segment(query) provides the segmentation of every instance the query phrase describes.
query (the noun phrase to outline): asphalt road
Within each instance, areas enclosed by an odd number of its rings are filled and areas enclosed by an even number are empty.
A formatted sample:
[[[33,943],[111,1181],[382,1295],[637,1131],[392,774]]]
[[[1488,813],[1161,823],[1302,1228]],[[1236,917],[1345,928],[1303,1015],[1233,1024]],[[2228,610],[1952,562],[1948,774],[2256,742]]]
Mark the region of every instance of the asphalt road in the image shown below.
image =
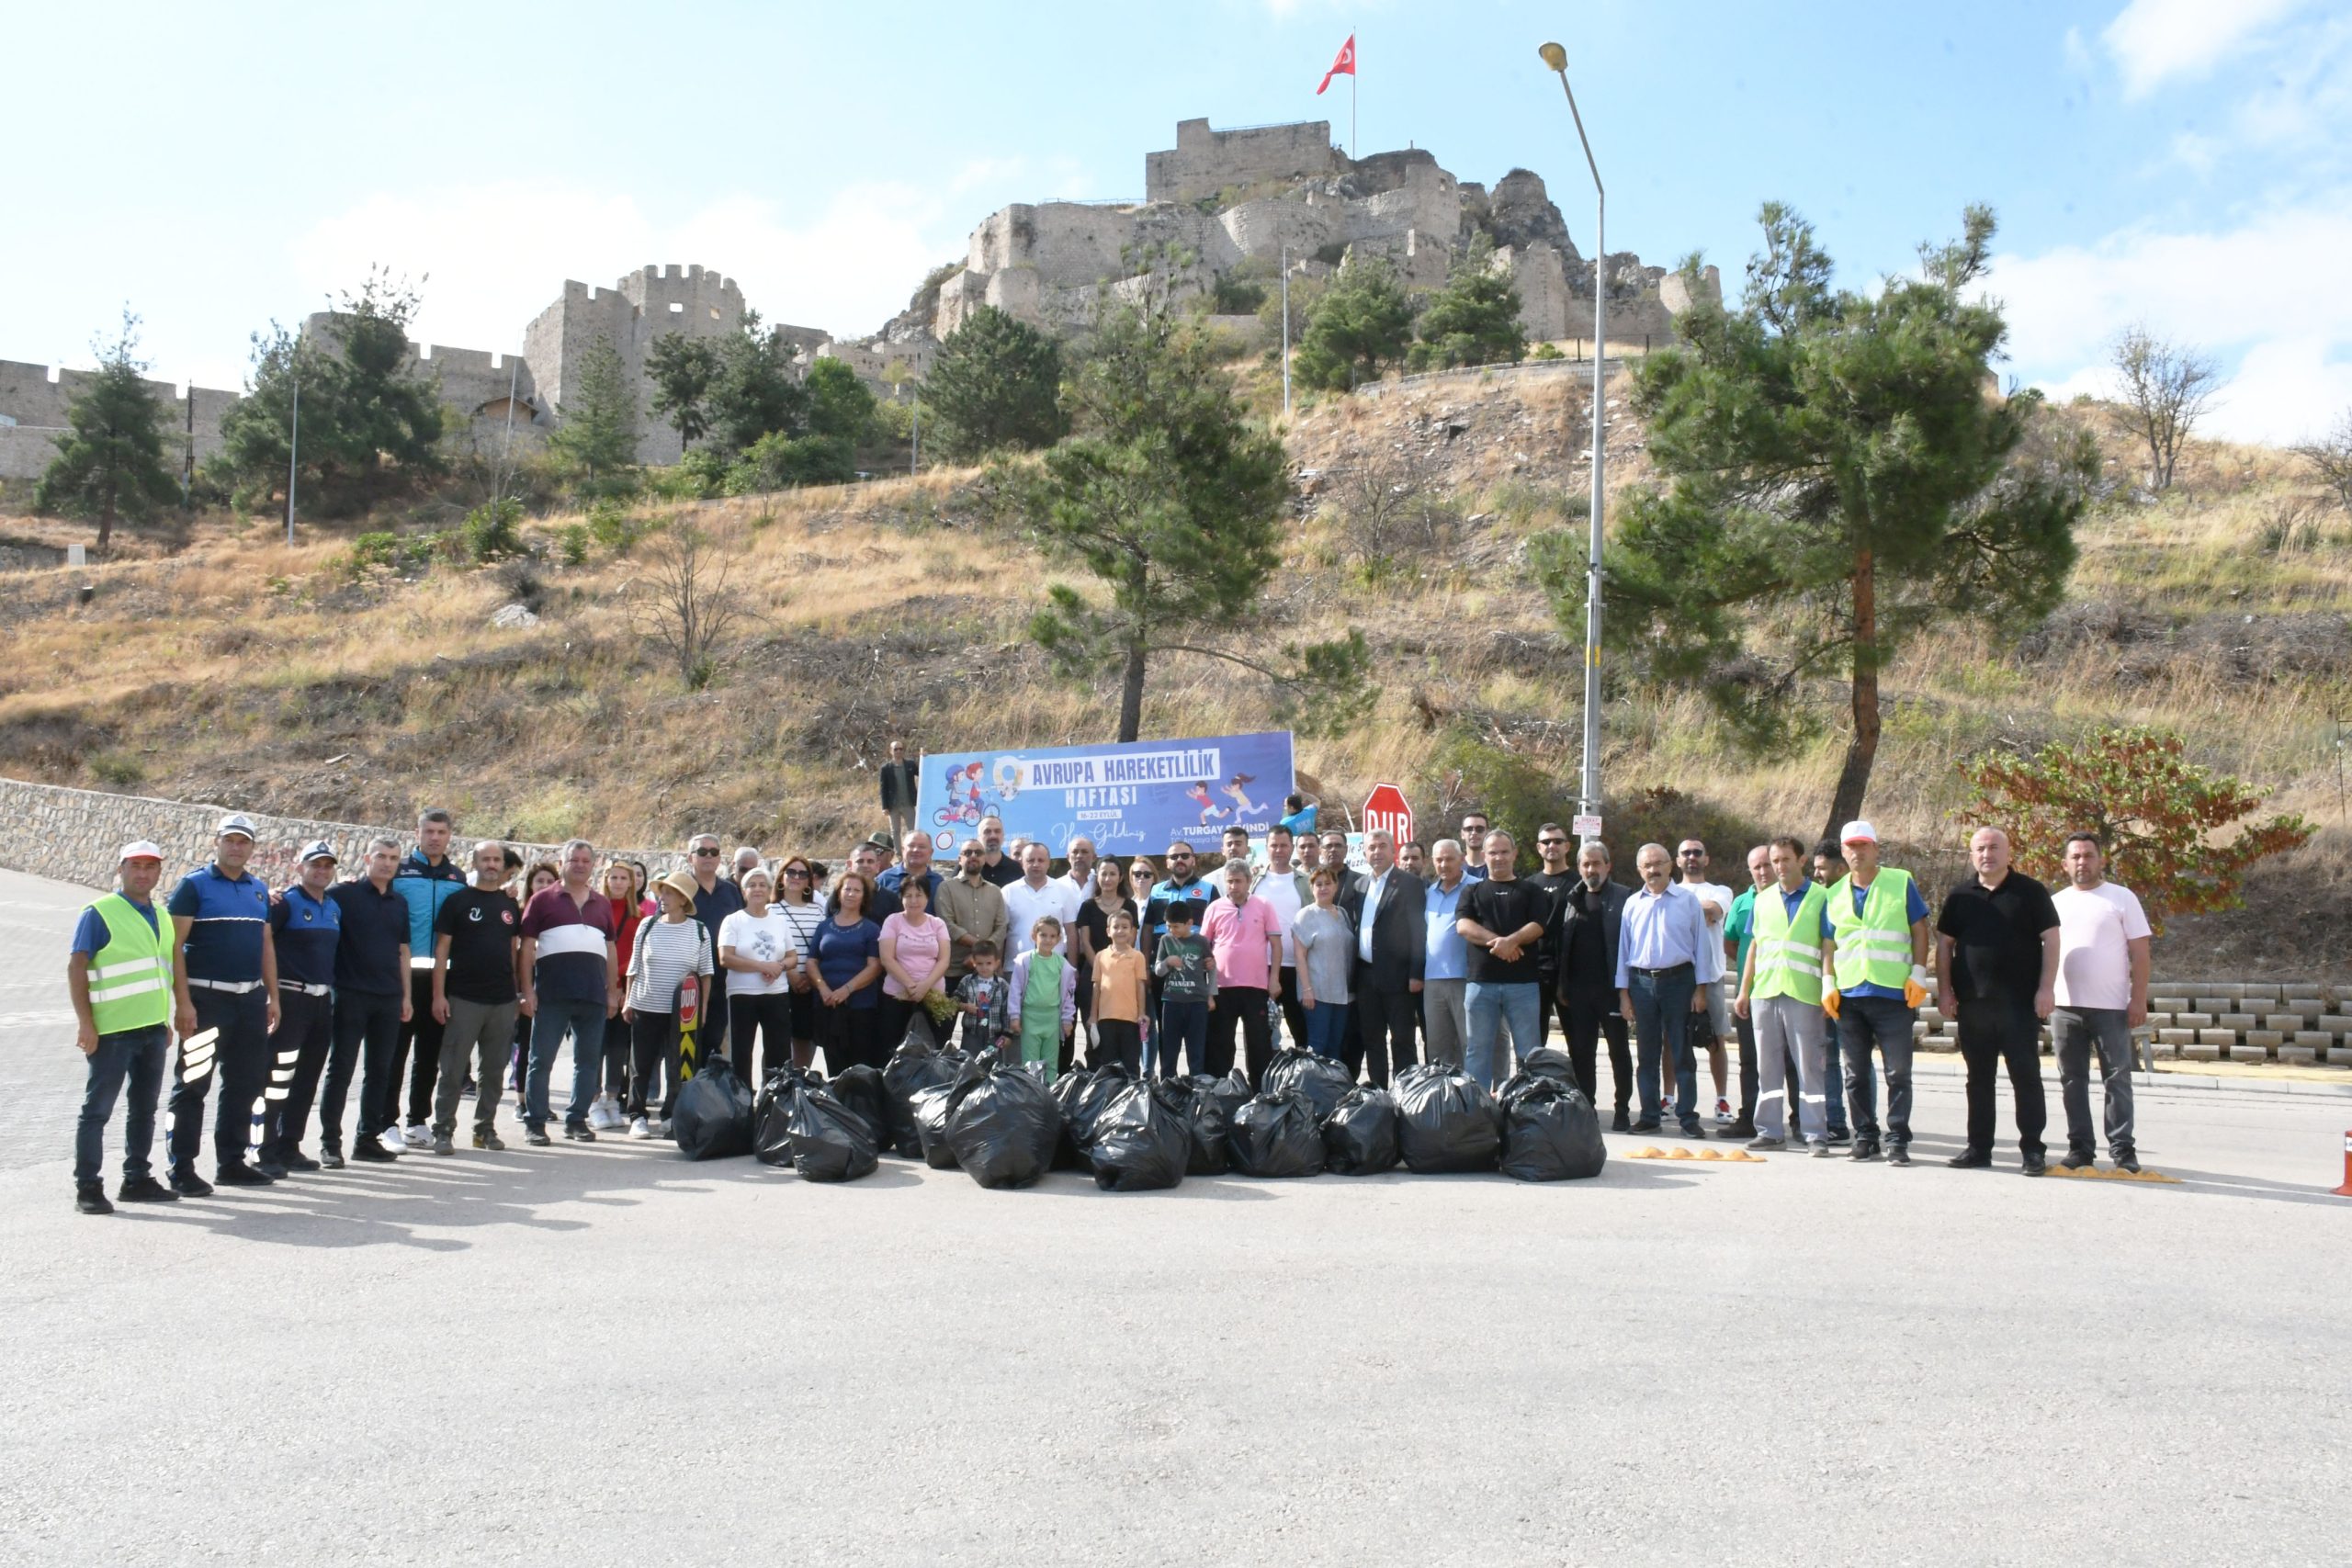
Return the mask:
[[[2019,1179],[2010,1149],[1989,1174],[1777,1157],[1755,1166],[1613,1160],[1597,1181],[1536,1189],[1491,1177],[1194,1180],[1168,1194],[1104,1195],[1073,1175],[1011,1193],[899,1161],[849,1187],[813,1187],[745,1159],[696,1167],[643,1144],[419,1158],[97,1221],[72,1213],[66,1158],[79,1078],[56,972],[79,894],[0,874],[0,1040],[20,1091],[0,1149],[0,1310],[11,1348],[0,1398],[0,1558],[13,1563],[219,1561],[1054,1563],[2341,1562],[2352,1450],[2352,1201],[2332,1197],[2352,1098],[2165,1087],[2143,1096],[2143,1155],[2179,1186]],[[1922,1156],[1956,1148],[1958,1081],[1937,1063],[1919,1095]]]

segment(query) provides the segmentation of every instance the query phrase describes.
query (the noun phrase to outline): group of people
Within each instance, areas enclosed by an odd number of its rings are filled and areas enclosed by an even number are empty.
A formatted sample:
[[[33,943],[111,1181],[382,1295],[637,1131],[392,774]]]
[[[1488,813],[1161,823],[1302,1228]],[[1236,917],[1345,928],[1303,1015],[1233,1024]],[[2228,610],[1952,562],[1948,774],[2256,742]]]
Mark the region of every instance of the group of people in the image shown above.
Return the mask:
[[[1386,834],[1317,833],[1297,797],[1259,846],[1242,828],[1226,829],[1214,871],[1191,841],[1171,841],[1159,863],[1014,839],[990,817],[944,867],[919,827],[857,842],[839,869],[743,846],[724,870],[719,839],[697,834],[665,876],[575,839],[536,865],[492,840],[455,859],[452,814],[424,811],[413,849],[379,838],[348,877],[327,842],[304,847],[294,881],[275,891],[248,871],[256,829],[243,814],[220,822],[211,861],[187,873],[158,907],[164,853],[149,840],[122,846],[116,888],[87,907],[74,936],[66,972],[88,1074],[75,1150],[76,1206],[104,1213],[103,1134],[127,1093],[120,1201],[159,1202],[419,1151],[453,1155],[468,1099],[472,1148],[497,1151],[502,1093],[514,1093],[526,1142],[664,1137],[689,1036],[753,1085],[785,1067],[882,1066],[922,1013],[938,1039],[1005,1051],[1051,1078],[1079,1060],[1160,1073],[1263,1076],[1282,1034],[1376,1086],[1424,1058],[1496,1086],[1558,1027],[1580,1088],[1599,1106],[1598,1044],[1609,1048],[1616,1131],[1644,1132],[1673,1125],[1702,1138],[1697,1059],[1709,1057],[1716,1136],[1910,1164],[1913,1021],[1930,996],[1958,1025],[1969,1107],[1960,1168],[1991,1164],[1997,1073],[2010,1077],[2024,1171],[2047,1170],[2038,1030],[2052,1027],[2073,1168],[2094,1160],[2088,1063],[2100,1061],[2109,1157],[2135,1171],[2131,1030],[2146,1017],[2150,926],[2086,833],[2066,845],[2067,886],[2055,893],[2011,866],[2007,837],[1987,827],[1971,839],[1973,874],[1948,891],[1936,916],[1907,873],[1882,864],[1871,824],[1849,822],[1835,843],[1781,839],[1747,852],[1748,888],[1713,883],[1703,842],[1641,846],[1635,886],[1614,882],[1609,848],[1544,823],[1524,873],[1517,840],[1475,811],[1428,848]],[[151,1150],[166,1068],[172,1075],[166,1172],[157,1179]],[[549,1079],[568,1045],[571,1082],[559,1120]],[[1728,1101],[1727,1048],[1737,1047],[1740,1108]],[[214,1176],[198,1169],[209,1100]]]

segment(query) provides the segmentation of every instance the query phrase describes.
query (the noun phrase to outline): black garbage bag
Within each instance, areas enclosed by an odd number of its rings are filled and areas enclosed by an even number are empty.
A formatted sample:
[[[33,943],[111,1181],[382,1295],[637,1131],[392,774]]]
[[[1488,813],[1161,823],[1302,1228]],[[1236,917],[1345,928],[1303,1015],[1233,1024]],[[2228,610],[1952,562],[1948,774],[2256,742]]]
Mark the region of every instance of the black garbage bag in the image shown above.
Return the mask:
[[[1524,1069],[1507,1082],[1502,1092],[1504,1135],[1499,1167],[1503,1174],[1522,1181],[1546,1181],[1589,1178],[1600,1174],[1608,1156],[1596,1111],[1578,1088],[1546,1076],[1532,1076]]]
[[[1356,1086],[1353,1076],[1342,1063],[1294,1045],[1285,1045],[1276,1052],[1261,1080],[1262,1091],[1271,1095],[1297,1090],[1308,1100],[1318,1125]]]
[[[1228,1130],[1237,1111],[1253,1097],[1254,1093],[1241,1070],[1237,1068],[1223,1078],[1196,1074],[1191,1080],[1202,1094],[1215,1101],[1221,1111]]]
[[[1501,1140],[1498,1101],[1483,1086],[1459,1067],[1418,1063],[1397,1075],[1395,1092],[1399,1111],[1399,1149],[1404,1163],[1418,1175],[1493,1169]]]
[[[806,1180],[841,1182],[871,1174],[877,1167],[877,1131],[865,1115],[853,1109],[813,1075],[797,1070],[774,1075],[762,1097],[754,1154],[766,1164],[791,1164]]]
[[[1120,1090],[1093,1121],[1091,1155],[1096,1185],[1104,1190],[1136,1191],[1170,1189],[1179,1184],[1186,1172],[1192,1147],[1192,1129],[1181,1103],[1186,1099],[1174,1085],[1134,1083]]]
[[[877,1148],[889,1148],[895,1153],[895,1145],[885,1141],[890,1119],[890,1100],[881,1070],[863,1064],[851,1066],[834,1075],[829,1086],[831,1094],[847,1108],[858,1113],[876,1134]]]
[[[917,1091],[910,1101],[910,1111],[920,1137],[922,1156],[928,1167],[942,1169],[957,1169],[957,1160],[946,1135],[946,1122],[954,1089],[953,1084],[934,1086]]]
[[[1050,1168],[1060,1134],[1060,1113],[1042,1077],[991,1049],[976,1056],[954,1088],[946,1126],[947,1139],[959,1165],[984,1188],[1023,1187],[1036,1182]]]
[[[1264,1179],[1314,1176],[1322,1172],[1326,1153],[1311,1106],[1304,1095],[1294,1091],[1279,1095],[1260,1094],[1236,1111],[1227,1134],[1233,1167],[1239,1174]]]
[[[940,1049],[928,1015],[918,1009],[910,1021],[906,1033],[882,1071],[889,1122],[888,1139],[898,1154],[910,1158],[921,1155],[920,1134],[912,1118],[910,1101],[915,1093],[926,1088],[953,1084],[966,1060],[959,1051]]]
[[[1194,1176],[1224,1174],[1229,1168],[1227,1103],[1208,1091],[1217,1080],[1203,1077],[1160,1079],[1154,1087],[1185,1120],[1191,1139],[1185,1174]]]
[[[1399,1161],[1399,1113],[1396,1100],[1388,1090],[1374,1088],[1359,1088],[1351,1091],[1321,1122],[1328,1170],[1342,1175],[1373,1175],[1391,1170]]]
[[[1063,1118],[1063,1129],[1054,1168],[1090,1169],[1095,1123],[1104,1110],[1136,1082],[1122,1065],[1114,1062],[1094,1070],[1077,1070],[1057,1078],[1051,1091]]]
[[[678,1090],[673,1111],[673,1129],[678,1150],[688,1159],[699,1160],[751,1154],[753,1145],[755,1099],[724,1058],[713,1056]]]
[[[1518,1071],[1506,1084],[1505,1091],[1498,1092],[1498,1098],[1508,1091],[1509,1083],[1524,1078],[1543,1077],[1552,1079],[1564,1086],[1575,1087],[1578,1084],[1571,1059],[1561,1050],[1543,1047],[1521,1059]]]

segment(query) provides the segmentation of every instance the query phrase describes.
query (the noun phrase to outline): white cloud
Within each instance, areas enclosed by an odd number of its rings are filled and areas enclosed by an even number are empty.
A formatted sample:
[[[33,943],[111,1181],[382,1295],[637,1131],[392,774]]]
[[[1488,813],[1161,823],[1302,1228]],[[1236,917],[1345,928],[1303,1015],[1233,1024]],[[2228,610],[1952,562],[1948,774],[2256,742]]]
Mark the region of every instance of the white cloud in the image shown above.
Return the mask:
[[[2332,192],[2252,217],[2236,227],[2188,233],[2129,229],[2088,246],[2064,245],[2035,256],[1996,256],[1986,288],[2005,304],[2011,328],[2010,356],[2020,376],[2059,396],[2109,390],[2104,358],[2116,335],[2133,323],[2215,355],[2232,369],[2210,423],[2212,433],[2246,440],[2288,441],[2316,428],[2352,401],[2352,292],[2328,287],[2327,272],[2352,249],[2352,193]]]
[[[2141,97],[2174,78],[2193,79],[2206,75],[2223,59],[2264,29],[2301,7],[2303,0],[2132,0],[2100,35],[2121,72],[2127,97]]]
[[[733,277],[763,317],[850,334],[869,332],[899,310],[931,267],[962,254],[968,227],[982,214],[901,184],[849,186],[813,212],[789,213],[775,200],[741,194],[676,217],[650,215],[635,199],[553,182],[506,182],[416,196],[375,195],[315,225],[293,243],[293,265],[318,309],[329,291],[353,288],[378,262],[413,278],[430,274],[412,335],[424,342],[496,351],[519,348],[525,324],[558,297],[567,277],[604,288],[640,265],[700,263]],[[1002,171],[989,169],[978,181],[990,184]]]

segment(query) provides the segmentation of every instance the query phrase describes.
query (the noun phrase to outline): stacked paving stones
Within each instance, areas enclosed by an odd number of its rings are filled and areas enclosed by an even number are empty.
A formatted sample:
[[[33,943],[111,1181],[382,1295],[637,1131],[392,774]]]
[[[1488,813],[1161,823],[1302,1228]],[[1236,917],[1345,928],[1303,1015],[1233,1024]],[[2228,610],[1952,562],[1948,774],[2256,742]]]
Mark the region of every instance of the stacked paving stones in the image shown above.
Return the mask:
[[[2156,1057],[2199,1061],[2275,1062],[2290,1066],[2352,1066],[2352,989],[2314,984],[2162,979],[2152,982],[2148,1024]],[[1914,1035],[1927,1050],[1957,1050],[1956,1030],[1932,1007],[1921,1010]],[[2042,1034],[2042,1050],[2051,1048],[2046,1028]]]

